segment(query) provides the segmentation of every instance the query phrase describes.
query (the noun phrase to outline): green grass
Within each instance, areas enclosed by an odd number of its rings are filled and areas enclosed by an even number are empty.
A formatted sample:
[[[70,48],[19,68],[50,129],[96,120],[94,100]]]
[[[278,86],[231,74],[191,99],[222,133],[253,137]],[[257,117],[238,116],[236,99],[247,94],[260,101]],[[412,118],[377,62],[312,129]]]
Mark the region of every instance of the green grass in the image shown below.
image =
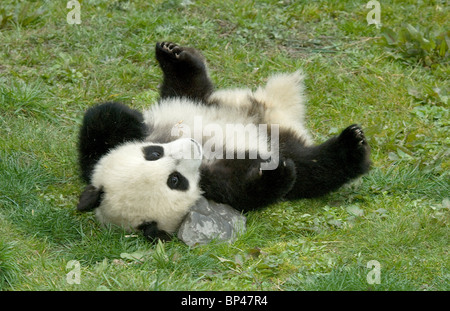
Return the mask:
[[[449,290],[449,154],[449,109],[447,105],[449,68],[448,56],[429,67],[422,63],[392,57],[393,50],[377,43],[382,33],[373,25],[367,26],[365,1],[122,1],[86,0],[81,2],[81,25],[68,25],[66,1],[3,1],[0,10],[0,208],[0,289],[7,290]],[[77,166],[76,139],[83,111],[98,101],[119,100],[141,110],[155,102],[161,73],[154,59],[154,43],[163,40],[170,40],[201,49],[208,59],[212,78],[219,87],[244,86],[255,88],[272,73],[302,69],[307,74],[308,110],[307,124],[318,143],[352,123],[362,123],[371,145],[374,169],[358,182],[320,199],[282,202],[264,210],[248,214],[248,231],[231,244],[213,243],[191,249],[178,240],[152,246],[139,236],[129,236],[119,228],[99,226],[92,214],[79,214],[74,210],[82,187]],[[438,34],[449,29],[446,1],[382,1],[381,23],[394,30],[404,23]],[[78,260],[81,266],[81,284],[68,284],[66,277],[70,260]],[[368,284],[369,260],[376,260],[381,264],[380,284]]]

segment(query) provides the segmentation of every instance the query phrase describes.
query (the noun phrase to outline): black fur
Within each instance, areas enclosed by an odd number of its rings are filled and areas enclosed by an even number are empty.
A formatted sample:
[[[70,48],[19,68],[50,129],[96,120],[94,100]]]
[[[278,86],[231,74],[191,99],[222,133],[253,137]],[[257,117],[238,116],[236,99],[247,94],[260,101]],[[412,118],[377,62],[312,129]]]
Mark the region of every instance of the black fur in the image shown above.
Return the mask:
[[[89,186],[86,186],[80,197],[79,202],[77,206],[77,210],[83,212],[91,211],[92,210],[99,206],[101,203],[103,193],[103,189],[102,188],[98,189],[92,185],[87,185]]]
[[[163,82],[160,91],[161,98],[174,97],[187,97],[195,100],[206,101],[207,97],[213,92],[213,85],[208,76],[204,58],[199,51],[192,48],[181,47],[175,44],[168,42],[156,43],[156,57],[163,72]]]
[[[163,157],[164,155],[164,149],[162,146],[156,145],[149,145],[151,146],[143,147],[142,149],[144,158],[148,161],[155,161]]]
[[[189,188],[189,183],[188,179],[178,172],[172,172],[168,177],[166,182],[168,187],[173,190],[183,191],[187,191]]]
[[[241,211],[247,211],[256,209],[270,204],[275,202],[288,193],[294,184],[296,178],[294,164],[291,159],[284,160],[280,160],[278,166],[275,170],[260,170],[262,159],[248,159],[248,153],[245,159],[224,159],[215,161],[213,165],[201,166],[201,176],[200,185],[206,198],[218,202],[228,204]]]
[[[158,229],[158,227],[157,222],[153,221],[151,222],[145,222],[138,227],[138,229],[142,231],[143,234],[146,239],[153,243],[157,241],[159,239],[163,241],[167,241],[171,240],[171,235],[170,235],[166,232]]]
[[[84,181],[89,183],[93,169],[98,160],[111,149],[127,141],[140,140],[144,139],[147,134],[147,129],[143,121],[143,117],[141,112],[132,109],[122,104],[114,102],[107,102],[89,108],[85,113],[79,135],[79,143],[78,147],[79,153],[79,161],[82,177]]]

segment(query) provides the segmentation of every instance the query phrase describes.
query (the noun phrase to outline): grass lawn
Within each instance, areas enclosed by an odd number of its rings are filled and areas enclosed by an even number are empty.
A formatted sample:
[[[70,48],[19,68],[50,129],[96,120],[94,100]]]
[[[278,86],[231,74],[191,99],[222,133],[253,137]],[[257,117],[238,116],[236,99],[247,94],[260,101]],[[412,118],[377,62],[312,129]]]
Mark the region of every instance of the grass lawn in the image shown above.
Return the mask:
[[[173,0],[163,1],[81,0],[81,24],[67,24],[67,1],[24,1],[2,0],[0,10],[0,289],[7,290],[450,290],[449,251],[450,191],[450,133],[448,97],[450,69],[448,56],[420,47],[414,51],[414,37],[402,44],[381,44],[387,32],[367,23],[367,1],[235,1]],[[151,245],[141,236],[129,236],[117,227],[101,227],[92,214],[79,214],[74,210],[83,185],[79,177],[76,146],[78,129],[85,109],[97,102],[115,100],[142,110],[157,101],[161,72],[154,58],[154,43],[167,40],[200,48],[208,59],[212,78],[218,87],[258,87],[271,73],[295,71],[300,68],[307,74],[308,112],[307,124],[318,143],[353,123],[362,124],[372,149],[373,170],[360,180],[320,199],[281,202],[261,211],[249,213],[247,232],[232,244],[211,243],[205,246],[190,248],[178,240]],[[450,11],[445,1],[381,1],[381,23],[397,34],[407,22],[430,39],[449,29]],[[73,283],[74,270],[81,277]]]

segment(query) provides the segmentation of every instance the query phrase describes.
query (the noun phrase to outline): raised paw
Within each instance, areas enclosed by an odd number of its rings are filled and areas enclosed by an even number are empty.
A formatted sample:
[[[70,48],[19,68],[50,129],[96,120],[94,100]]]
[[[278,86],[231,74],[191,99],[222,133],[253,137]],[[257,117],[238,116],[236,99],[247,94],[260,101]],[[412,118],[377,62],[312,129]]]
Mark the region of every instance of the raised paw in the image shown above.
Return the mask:
[[[187,97],[191,99],[206,100],[213,89],[213,85],[208,75],[207,70],[206,61],[202,54],[196,49],[189,47],[183,47],[171,42],[157,42],[155,48],[155,52],[156,58],[163,72],[163,82],[160,91],[161,98],[176,97]]]
[[[341,143],[350,148],[364,148],[367,144],[365,136],[363,131],[359,125],[354,124],[348,127],[340,134],[339,139]]]
[[[182,52],[183,52],[183,48],[174,43],[170,42],[158,42],[156,45],[156,56],[159,61],[178,61]]]
[[[174,59],[179,59],[181,52],[182,54],[183,48],[174,43],[170,42],[163,42],[159,43],[159,41],[156,45],[156,48],[157,52],[163,53],[167,56]]]
[[[156,44],[156,57],[160,64],[164,68],[177,68],[190,71],[195,70],[206,74],[205,59],[200,52],[193,48],[187,47],[182,47],[174,43],[170,42],[161,42]]]
[[[370,149],[363,131],[359,125],[353,124],[342,131],[338,138],[339,144],[345,160],[349,166],[353,167],[357,167],[361,170],[365,172],[367,171],[370,165]]]

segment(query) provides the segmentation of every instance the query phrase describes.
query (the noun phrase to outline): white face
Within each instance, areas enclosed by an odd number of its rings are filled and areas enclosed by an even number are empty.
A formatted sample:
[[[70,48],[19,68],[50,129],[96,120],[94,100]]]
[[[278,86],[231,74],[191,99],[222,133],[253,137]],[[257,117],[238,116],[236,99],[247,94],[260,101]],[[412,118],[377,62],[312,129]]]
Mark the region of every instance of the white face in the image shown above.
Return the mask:
[[[117,224],[128,229],[135,229],[143,223],[157,221],[158,229],[171,233],[175,231],[190,207],[200,198],[201,192],[198,184],[200,177],[199,169],[202,156],[202,147],[194,140],[187,138],[164,144],[158,144],[138,142],[126,143],[111,151],[98,162],[92,177],[92,185],[104,191],[100,206],[96,210],[96,215],[101,222]]]

